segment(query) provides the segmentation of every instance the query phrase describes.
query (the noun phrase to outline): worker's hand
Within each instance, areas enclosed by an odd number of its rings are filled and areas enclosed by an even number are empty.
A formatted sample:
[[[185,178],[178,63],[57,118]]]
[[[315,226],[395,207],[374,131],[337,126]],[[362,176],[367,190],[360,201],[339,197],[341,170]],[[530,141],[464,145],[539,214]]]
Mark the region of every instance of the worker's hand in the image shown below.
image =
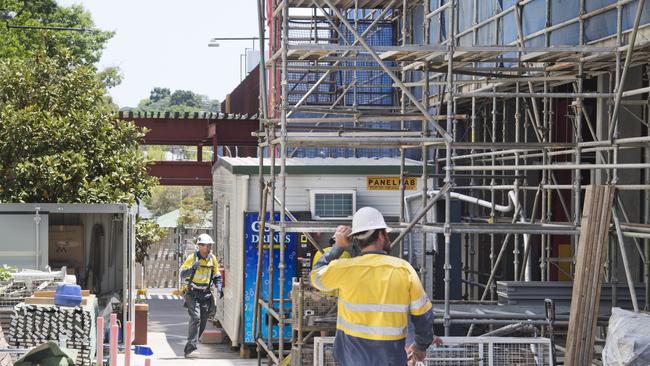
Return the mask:
[[[415,344],[411,344],[408,348],[407,354],[409,362],[410,361],[412,360],[416,362],[423,362],[426,356],[426,351],[422,351],[418,348],[417,348]]]
[[[218,291],[218,297],[219,299],[223,299],[224,295],[223,289],[219,288]]]
[[[437,347],[439,347],[443,345],[443,341],[441,337],[435,336],[434,335],[433,342],[431,343]]]
[[[335,234],[336,243],[334,244],[341,248],[346,249],[350,246],[351,242],[349,237],[348,236],[351,232],[351,228],[347,226],[342,225],[337,227]]]

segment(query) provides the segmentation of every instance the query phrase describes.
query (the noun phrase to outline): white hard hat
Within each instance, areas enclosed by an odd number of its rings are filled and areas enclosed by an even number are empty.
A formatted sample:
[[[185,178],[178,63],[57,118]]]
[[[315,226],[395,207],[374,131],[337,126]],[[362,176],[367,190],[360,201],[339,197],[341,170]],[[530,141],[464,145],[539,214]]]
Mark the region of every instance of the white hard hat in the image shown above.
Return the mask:
[[[372,207],[363,207],[356,212],[353,217],[352,224],[352,231],[348,236],[353,236],[359,233],[371,230],[384,229],[388,232],[392,231],[386,224],[384,220],[383,215],[376,209]]]
[[[213,244],[215,243],[211,236],[209,234],[203,233],[205,234],[200,234],[197,239],[197,244]]]

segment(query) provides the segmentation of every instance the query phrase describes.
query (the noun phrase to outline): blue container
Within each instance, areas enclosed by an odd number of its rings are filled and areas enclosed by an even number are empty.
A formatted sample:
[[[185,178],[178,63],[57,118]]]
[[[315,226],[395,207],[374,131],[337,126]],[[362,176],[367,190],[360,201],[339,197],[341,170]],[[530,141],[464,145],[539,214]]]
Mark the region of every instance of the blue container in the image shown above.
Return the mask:
[[[81,290],[80,286],[71,284],[59,284],[57,287],[54,298],[55,305],[62,306],[67,306],[72,307],[79,306],[82,301]]]

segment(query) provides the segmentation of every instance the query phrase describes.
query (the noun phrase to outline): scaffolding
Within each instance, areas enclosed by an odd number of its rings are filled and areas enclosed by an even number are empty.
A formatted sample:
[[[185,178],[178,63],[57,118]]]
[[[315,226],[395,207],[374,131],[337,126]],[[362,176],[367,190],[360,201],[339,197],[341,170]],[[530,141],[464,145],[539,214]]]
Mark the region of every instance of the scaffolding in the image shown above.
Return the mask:
[[[262,225],[270,230],[268,250],[273,251],[276,232],[281,239],[289,232],[333,232],[340,222],[288,221],[285,214],[286,162],[298,149],[331,147],[344,156],[381,152],[402,157],[418,155],[422,161],[421,192],[407,197],[403,181],[410,172],[401,164],[399,235],[393,242],[405,256],[404,238],[417,247],[407,253],[432,298],[447,336],[453,326],[469,326],[470,335],[476,326],[511,324],[533,318],[543,325],[543,308],[533,316],[523,308],[505,313],[479,311],[497,303],[497,281],[544,281],[571,280],[580,227],[583,191],[588,184],[611,184],[617,187],[606,278],[612,285],[611,306],[616,306],[619,272],[623,273],[635,310],[639,310],[635,283],[644,282],[646,308],[650,302],[650,81],[650,4],[645,0],[591,1],[522,0],[518,1],[437,0],[258,0],[258,15],[263,68],[260,83],[259,169]],[[276,365],[288,354],[283,328],[290,325],[283,286],[274,295],[274,255],[269,255],[269,268],[257,271],[269,270],[269,299],[260,298],[258,286],[255,331],[258,348]],[[284,283],[284,245],[279,245],[278,281]],[[268,318],[268,338],[261,337],[262,313]],[[262,175],[264,155],[271,157],[270,175]],[[436,263],[443,263],[441,275],[436,274]],[[280,330],[273,337],[274,322]]]

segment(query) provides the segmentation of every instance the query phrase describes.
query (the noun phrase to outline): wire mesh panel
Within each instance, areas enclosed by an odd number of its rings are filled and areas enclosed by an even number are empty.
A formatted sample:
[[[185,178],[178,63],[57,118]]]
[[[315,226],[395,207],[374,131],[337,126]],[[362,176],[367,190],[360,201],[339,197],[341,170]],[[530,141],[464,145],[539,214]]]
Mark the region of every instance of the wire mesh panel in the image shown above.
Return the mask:
[[[334,360],[333,351],[334,337],[314,337],[314,366],[336,366],[340,365]]]
[[[552,366],[550,339],[544,338],[524,338],[502,337],[443,337],[443,346],[429,348],[424,364],[428,366],[490,366],[507,365],[530,366]]]
[[[54,279],[36,279],[32,280],[28,279],[25,280],[21,279],[20,280],[0,281],[0,307],[12,307],[23,301],[26,297],[30,297],[36,291],[52,290],[56,289],[57,283]]]

